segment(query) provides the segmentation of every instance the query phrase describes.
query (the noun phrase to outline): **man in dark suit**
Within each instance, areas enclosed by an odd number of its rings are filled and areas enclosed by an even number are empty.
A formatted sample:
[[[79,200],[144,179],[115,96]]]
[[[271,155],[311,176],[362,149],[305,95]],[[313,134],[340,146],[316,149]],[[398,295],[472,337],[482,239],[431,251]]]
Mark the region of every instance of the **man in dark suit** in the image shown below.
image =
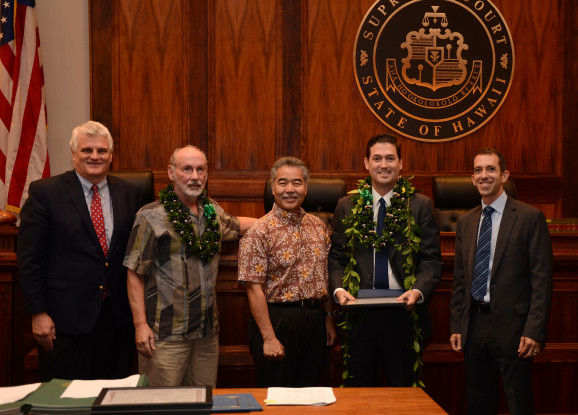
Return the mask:
[[[136,186],[107,174],[112,160],[113,142],[108,129],[100,123],[90,121],[75,128],[70,142],[74,171],[31,183],[28,198],[21,211],[21,221],[18,238],[18,266],[26,312],[31,315],[33,336],[39,342],[39,377],[42,382],[52,378],[77,379],[118,378],[129,376],[134,354],[134,334],[126,287],[126,269],[122,264],[127,242],[135,215],[141,204],[141,192]]]
[[[544,214],[533,207],[508,197],[502,188],[509,176],[504,157],[496,149],[484,148],[475,155],[472,180],[482,197],[482,205],[471,210],[458,221],[456,236],[454,279],[451,302],[451,345],[454,351],[464,351],[467,388],[467,408],[469,414],[496,414],[498,406],[498,372],[500,374],[511,414],[533,414],[531,382],[531,366],[533,358],[540,353],[545,341],[552,293],[552,247]]]
[[[416,265],[415,285],[399,297],[398,301],[405,303],[405,307],[381,307],[358,309],[353,317],[353,329],[349,337],[349,371],[352,377],[345,382],[351,386],[378,386],[379,361],[381,360],[387,386],[410,386],[412,381],[412,365],[415,360],[415,353],[408,347],[413,338],[412,326],[409,321],[410,312],[416,304],[420,304],[419,322],[424,339],[433,334],[426,305],[441,277],[442,262],[439,241],[439,229],[434,214],[432,200],[420,194],[415,194],[409,202],[415,222],[421,229],[419,251],[413,255]],[[393,190],[402,167],[401,150],[394,136],[385,134],[372,137],[367,144],[365,166],[370,175],[374,220],[378,220],[378,211],[382,197],[388,207],[393,196]],[[380,288],[382,274],[389,289],[404,289],[405,273],[402,266],[402,254],[391,244],[387,248],[385,268],[374,265],[378,259],[374,249],[361,246],[355,247],[354,256],[356,261],[355,270],[360,276],[360,289]],[[351,214],[353,205],[352,196],[347,196],[339,200],[332,222],[333,230],[329,260],[330,286],[335,299],[342,305],[354,300],[353,296],[343,288],[343,278],[348,259],[347,235],[342,220]],[[402,235],[394,235],[396,243],[401,242]]]

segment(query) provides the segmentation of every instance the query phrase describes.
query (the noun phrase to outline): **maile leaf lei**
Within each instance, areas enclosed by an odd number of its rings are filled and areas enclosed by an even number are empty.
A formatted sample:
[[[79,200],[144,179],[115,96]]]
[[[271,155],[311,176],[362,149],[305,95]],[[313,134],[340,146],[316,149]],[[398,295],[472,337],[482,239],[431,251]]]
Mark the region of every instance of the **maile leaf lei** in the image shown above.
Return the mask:
[[[343,279],[343,287],[351,294],[357,298],[360,285],[360,276],[355,270],[356,262],[353,251],[360,246],[368,248],[373,248],[378,251],[388,245],[392,245],[402,254],[405,277],[404,282],[405,291],[412,289],[415,283],[416,264],[414,262],[414,254],[418,252],[421,240],[419,236],[421,229],[415,222],[409,202],[416,192],[410,180],[414,177],[406,178],[399,176],[393,189],[393,196],[387,208],[383,234],[379,236],[375,230],[377,225],[374,219],[371,177],[359,181],[358,188],[350,192],[353,204],[350,215],[343,219],[345,230],[348,262],[345,268]],[[421,378],[421,369],[423,365],[421,344],[421,330],[418,326],[418,307],[414,307],[409,317],[409,322],[413,329],[413,338],[409,346],[416,354],[416,358],[413,368],[413,386],[425,386]],[[342,376],[343,381],[353,376],[349,372],[348,362],[350,355],[348,344],[349,336],[353,326],[352,318],[346,309],[344,321],[339,324],[345,333],[342,346],[343,369]],[[396,235],[401,242],[394,244]]]
[[[199,201],[202,206],[206,221],[205,230],[200,238],[196,235],[190,215],[190,211],[178,198],[171,183],[167,187],[159,192],[159,196],[160,200],[163,205],[174,230],[178,234],[180,239],[185,245],[188,252],[197,257],[206,263],[210,262],[214,255],[220,251],[220,227],[218,222],[215,208],[210,201],[205,190],[199,197]]]

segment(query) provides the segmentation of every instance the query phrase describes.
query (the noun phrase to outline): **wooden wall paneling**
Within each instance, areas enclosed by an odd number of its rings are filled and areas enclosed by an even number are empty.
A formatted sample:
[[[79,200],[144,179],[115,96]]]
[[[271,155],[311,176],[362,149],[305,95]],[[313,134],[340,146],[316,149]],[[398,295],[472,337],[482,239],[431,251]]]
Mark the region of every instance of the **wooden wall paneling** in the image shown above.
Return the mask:
[[[183,133],[183,126],[188,126],[188,82],[187,71],[188,51],[185,33],[189,30],[188,13],[184,13],[185,1],[160,2],[152,0],[127,0],[118,2],[119,33],[118,38],[120,51],[118,66],[118,98],[120,151],[118,168],[161,168],[167,166],[167,160],[176,144],[180,144],[189,137]]]
[[[170,2],[161,12],[155,2],[91,0],[92,116],[108,124],[117,142],[114,169],[141,168],[164,169],[170,152],[176,147],[190,142],[207,151],[211,167],[210,191],[215,198],[225,196],[231,202],[254,201],[261,197],[261,189],[250,184],[265,177],[273,161],[280,155],[295,154],[309,162],[313,174],[345,176],[352,186],[365,174],[362,163],[365,144],[370,135],[388,130],[369,111],[357,90],[352,69],[352,46],[360,20],[373,1],[363,0],[336,3],[325,0],[219,1]],[[404,173],[418,172],[428,175],[471,170],[471,157],[482,145],[492,145],[504,151],[509,160],[511,173],[526,172],[535,178],[543,176],[560,180],[557,189],[564,188],[564,198],[568,200],[565,216],[575,216],[576,193],[570,179],[561,182],[559,169],[572,176],[571,165],[578,147],[573,127],[574,111],[564,118],[564,135],[561,131],[559,95],[570,102],[575,82],[568,88],[561,83],[562,75],[544,62],[555,62],[554,55],[562,49],[566,80],[576,78],[575,57],[564,44],[572,44],[575,25],[567,12],[555,7],[546,7],[536,0],[508,2],[495,1],[510,25],[516,45],[516,69],[512,89],[502,108],[488,125],[471,135],[451,142],[431,144],[400,137],[403,149]],[[528,183],[518,186],[520,199],[540,207],[549,217],[562,215],[562,193],[551,202],[552,187]],[[538,52],[532,45],[544,33],[558,33],[564,28],[564,36],[544,36]],[[548,202],[534,200],[545,191]],[[568,10],[572,6],[565,0],[556,0]],[[562,146],[564,150],[563,168],[561,158]]]
[[[102,123],[108,127],[114,139],[118,137],[117,117],[113,116],[113,83],[113,69],[118,55],[117,40],[116,8],[118,3],[114,2],[95,0],[90,0],[89,4],[90,12],[90,51],[91,107],[91,118]],[[114,164],[116,168],[116,159]]]
[[[302,157],[301,152],[303,129],[303,88],[303,69],[306,65],[306,57],[307,43],[305,39],[305,32],[307,11],[306,0],[280,0],[281,26],[280,53],[282,57],[282,92],[281,105],[279,116],[281,120],[276,138],[276,158],[287,156]]]
[[[560,362],[552,361],[542,362],[538,360],[534,363],[533,368],[532,380],[535,408],[536,413],[549,414],[557,413],[564,414],[574,414],[578,412],[578,396],[576,393],[576,386],[578,383],[578,362]],[[558,380],[551,382],[544,382],[543,380],[549,378]]]
[[[578,75],[578,49],[575,40],[578,36],[578,9],[574,0],[564,0],[560,11],[564,21],[564,29],[560,41],[562,48],[562,61],[560,65],[564,69],[563,88],[559,93],[563,99],[563,128],[561,137],[562,147],[562,176],[564,180],[563,189],[563,202],[562,217],[578,217],[578,195],[576,181],[576,160],[578,160],[578,87],[577,83]]]
[[[12,367],[13,363],[12,350],[12,335],[5,335],[11,334],[12,318],[12,300],[13,278],[11,273],[6,273],[2,272],[0,275],[0,325],[3,329],[4,334],[0,338],[0,386],[11,386],[13,370]]]
[[[245,169],[268,170],[275,159],[275,146],[278,124],[278,106],[282,85],[282,66],[278,60],[279,46],[279,22],[277,18],[277,2],[266,0],[246,0],[242,1],[215,1],[213,5],[214,9],[214,49],[211,54],[214,64],[214,115],[215,123],[213,159],[216,170],[240,170]]]
[[[542,172],[559,174],[556,167],[560,159],[560,148],[557,144],[560,134],[560,104],[556,93],[562,85],[560,75],[555,66],[547,63],[557,61],[561,47],[556,36],[547,36],[546,33],[556,33],[560,30],[559,9],[551,3],[546,4],[538,0],[532,0],[527,2],[497,0],[493,2],[501,12],[509,27],[514,41],[515,61],[514,77],[509,93],[502,106],[489,123],[472,134],[457,140],[436,144],[437,160],[423,157],[421,149],[428,147],[411,140],[407,141],[405,163],[419,170],[456,170],[471,171],[473,155],[482,147],[491,146],[503,152],[507,159],[510,171]],[[541,47],[534,47],[536,41]]]
[[[555,61],[559,53],[559,46],[556,37],[543,36],[550,31],[556,32],[560,29],[558,15],[557,0],[547,5],[543,1],[513,2],[503,0],[495,3],[508,23],[513,38],[515,51],[515,66],[513,82],[508,97],[498,114],[499,118],[491,122],[492,128],[503,127],[495,139],[496,145],[507,157],[510,171],[523,171],[557,173],[555,163],[560,156],[558,148],[552,145],[560,134],[559,114],[561,108],[552,91],[558,90],[561,80],[555,66],[547,63]],[[484,145],[482,140],[480,147]]]
[[[433,328],[434,332],[433,336],[429,341],[430,344],[449,344],[450,330],[450,300],[453,281],[453,260],[451,265],[447,266],[447,261],[444,261],[444,274],[442,279],[436,288],[435,292],[428,306],[432,322],[436,322]]]
[[[187,122],[183,124],[183,145],[190,144],[197,146],[206,153],[209,160],[209,173],[215,167],[211,162],[212,149],[209,144],[212,133],[211,127],[214,114],[210,107],[211,100],[212,70],[212,61],[210,57],[212,49],[212,39],[210,35],[213,31],[211,16],[211,5],[209,0],[198,0],[193,2],[187,1],[183,2],[183,8],[188,16],[188,22],[183,31],[184,41],[187,45],[188,55],[186,62],[188,85],[187,91],[182,91],[186,97],[188,109],[185,118]]]
[[[433,399],[446,411],[451,414],[465,414],[465,408],[466,402],[465,395],[462,391],[465,380],[465,374],[462,361],[445,363],[431,362],[426,361],[424,367],[424,380],[426,393]]]
[[[387,130],[365,105],[354,79],[353,66],[353,48],[358,27],[365,13],[374,2],[370,0],[339,2],[328,0],[307,1],[307,66],[305,70],[304,115],[305,122],[304,131],[305,139],[302,156],[314,172],[327,171],[357,170],[362,169],[366,142],[370,136]]]
[[[12,303],[13,307],[12,312],[12,334],[11,338],[12,346],[12,385],[19,385],[27,383],[32,383],[37,381],[37,377],[30,378],[26,370],[26,361],[27,355],[38,347],[38,344],[33,337],[31,327],[31,317],[25,314],[24,308],[23,295],[15,264],[14,267],[14,282],[12,295],[13,295]]]
[[[250,217],[259,218],[265,214],[264,207],[262,202],[251,202],[227,201],[220,198],[217,202],[228,214],[236,216],[246,216]]]
[[[23,349],[18,340],[24,336],[24,320],[17,314],[22,308],[21,296],[18,296],[19,288],[16,276],[17,272],[16,244],[17,228],[12,224],[4,222],[0,225],[0,386],[9,386],[17,384],[13,382],[20,380],[23,372]]]

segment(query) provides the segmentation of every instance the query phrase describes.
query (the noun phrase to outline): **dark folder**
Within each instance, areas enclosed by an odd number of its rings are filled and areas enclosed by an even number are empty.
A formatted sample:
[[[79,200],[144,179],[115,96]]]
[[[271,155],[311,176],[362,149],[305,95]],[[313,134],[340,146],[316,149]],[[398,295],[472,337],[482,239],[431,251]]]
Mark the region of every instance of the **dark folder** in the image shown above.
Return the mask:
[[[251,393],[239,393],[241,394],[213,395],[213,404],[212,413],[230,413],[241,412],[262,411],[263,409],[256,400]]]
[[[397,302],[397,298],[406,291],[399,289],[360,289],[358,293],[358,297],[356,300],[341,306],[346,308],[353,307],[375,307],[392,306],[396,307],[405,305],[403,302]]]

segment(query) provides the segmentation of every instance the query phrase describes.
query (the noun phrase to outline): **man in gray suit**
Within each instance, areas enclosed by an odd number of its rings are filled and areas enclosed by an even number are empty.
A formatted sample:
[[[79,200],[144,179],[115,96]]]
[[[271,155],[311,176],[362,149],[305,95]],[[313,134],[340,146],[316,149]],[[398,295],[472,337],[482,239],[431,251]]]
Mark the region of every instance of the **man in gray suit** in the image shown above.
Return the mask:
[[[500,373],[511,414],[529,414],[534,412],[531,385],[531,366],[533,358],[540,353],[544,345],[552,294],[552,249],[546,221],[542,211],[506,196],[503,186],[509,176],[504,157],[496,149],[484,148],[475,155],[472,180],[482,197],[482,204],[469,212],[458,221],[456,237],[454,279],[451,302],[451,345],[454,351],[464,351],[466,373],[468,414],[495,414],[498,406],[498,373]]]

